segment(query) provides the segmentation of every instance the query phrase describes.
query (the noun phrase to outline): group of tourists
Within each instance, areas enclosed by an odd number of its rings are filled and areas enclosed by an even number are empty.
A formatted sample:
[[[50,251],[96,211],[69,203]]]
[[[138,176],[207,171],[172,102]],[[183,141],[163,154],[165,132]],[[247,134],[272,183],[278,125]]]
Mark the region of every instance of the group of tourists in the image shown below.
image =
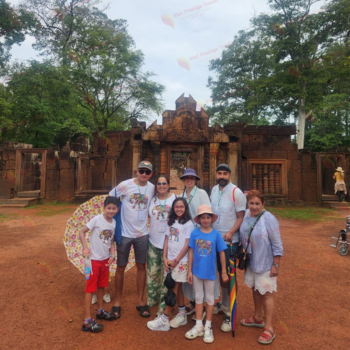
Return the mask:
[[[170,187],[169,178],[160,174],[155,180],[155,186],[149,180],[153,174],[152,163],[143,160],[138,166],[136,178],[121,182],[112,190],[106,200],[104,217],[105,221],[95,230],[92,221],[80,231],[85,255],[91,254],[97,249],[94,243],[103,244],[92,237],[89,252],[84,236],[90,228],[92,235],[101,235],[113,221],[113,215],[119,210],[119,202],[113,201],[122,197],[121,221],[122,233],[121,241],[117,245],[117,266],[115,280],[115,294],[114,304],[109,312],[102,308],[103,288],[108,287],[104,278],[99,276],[114,260],[114,245],[112,240],[107,243],[104,235],[104,256],[99,255],[97,264],[93,262],[94,288],[88,280],[86,289],[84,331],[99,332],[103,326],[92,319],[90,314],[91,294],[97,290],[97,319],[114,320],[121,317],[124,273],[132,245],[135,251],[137,298],[136,308],[141,317],[150,317],[149,307],[158,306],[157,317],[152,321],[147,322],[147,327],[153,331],[167,331],[187,324],[187,316],[193,314],[194,326],[184,335],[188,339],[202,337],[205,343],[212,343],[214,339],[211,323],[213,315],[223,311],[224,316],[221,328],[223,332],[231,332],[227,267],[231,256],[236,256],[241,244],[250,260],[244,274],[244,283],[252,289],[255,309],[254,314],[241,320],[243,326],[263,328],[257,342],[269,345],[275,337],[272,322],[274,303],[272,291],[277,292],[276,278],[278,274],[280,261],[283,251],[278,222],[275,217],[264,209],[264,197],[258,190],[249,191],[247,196],[235,185],[231,183],[231,168],[226,164],[219,164],[216,169],[217,185],[212,188],[210,198],[205,190],[198,188],[195,183],[200,180],[194,169],[186,169],[180,178],[184,181],[185,188],[181,196],[176,196],[169,191]],[[178,313],[170,320],[176,301],[178,305]],[[147,302],[144,298],[145,285],[147,285]],[[215,303],[220,296],[221,285],[221,302]],[[191,301],[185,306],[185,297]]]

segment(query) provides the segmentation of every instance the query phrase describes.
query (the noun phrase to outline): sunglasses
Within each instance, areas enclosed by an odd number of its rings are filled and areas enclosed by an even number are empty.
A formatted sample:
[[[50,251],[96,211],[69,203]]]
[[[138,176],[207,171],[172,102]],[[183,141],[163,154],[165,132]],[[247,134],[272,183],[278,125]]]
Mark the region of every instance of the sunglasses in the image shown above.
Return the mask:
[[[148,170],[142,169],[138,169],[138,171],[141,175],[145,173],[146,175],[150,175],[152,172],[153,171],[146,169]]]
[[[162,185],[165,186],[169,184],[166,182],[157,182],[157,186],[160,186]]]

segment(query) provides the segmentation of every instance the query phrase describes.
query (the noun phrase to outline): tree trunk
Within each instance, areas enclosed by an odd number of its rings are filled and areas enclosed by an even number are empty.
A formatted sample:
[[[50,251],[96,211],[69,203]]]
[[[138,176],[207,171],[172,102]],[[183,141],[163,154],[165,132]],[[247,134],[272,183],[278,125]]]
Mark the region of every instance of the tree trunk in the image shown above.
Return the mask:
[[[98,124],[97,115],[96,107],[95,109],[94,107],[93,114],[93,118],[95,126],[95,131],[100,132]]]
[[[299,100],[299,104],[298,115],[299,113],[298,122],[298,127],[296,141],[297,141],[298,149],[303,149],[304,147],[305,124],[305,100],[304,98],[300,98]]]

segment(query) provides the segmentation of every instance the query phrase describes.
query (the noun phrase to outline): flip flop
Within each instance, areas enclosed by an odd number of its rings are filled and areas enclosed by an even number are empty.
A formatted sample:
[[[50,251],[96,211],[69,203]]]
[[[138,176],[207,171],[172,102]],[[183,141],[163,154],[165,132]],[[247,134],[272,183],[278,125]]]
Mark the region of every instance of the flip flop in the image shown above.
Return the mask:
[[[114,318],[114,320],[120,318],[121,314],[121,307],[119,306],[113,306],[111,310],[108,315],[109,319],[109,320],[113,320]],[[115,312],[119,313],[117,314],[119,315],[115,315]]]
[[[275,337],[275,333],[272,331],[266,328],[264,328],[264,329],[259,338],[258,339],[258,343],[266,345],[271,344]],[[264,338],[264,340],[259,340],[260,337]]]
[[[253,321],[254,322],[250,321],[249,317],[245,317],[247,318],[241,320],[240,322],[243,326],[250,327],[264,328],[265,326],[264,320],[258,321],[256,320],[254,316],[252,316]]]
[[[140,306],[136,305],[136,309],[138,310],[141,317],[146,318],[150,317],[151,314],[149,309],[147,305]],[[146,314],[144,313],[147,312]]]

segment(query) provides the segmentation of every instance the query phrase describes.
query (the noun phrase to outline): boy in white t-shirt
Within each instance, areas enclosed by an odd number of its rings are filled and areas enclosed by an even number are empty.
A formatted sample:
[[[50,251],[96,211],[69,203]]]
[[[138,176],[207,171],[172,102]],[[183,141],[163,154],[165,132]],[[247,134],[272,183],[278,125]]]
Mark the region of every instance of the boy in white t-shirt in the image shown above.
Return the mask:
[[[110,321],[115,319],[113,315],[109,314],[102,306],[102,301],[104,288],[108,286],[109,274],[109,267],[115,259],[115,249],[114,238],[116,222],[113,218],[119,209],[119,199],[112,197],[107,197],[104,202],[104,214],[97,215],[88,222],[80,231],[79,235],[83,248],[83,257],[89,255],[91,258],[92,273],[86,282],[85,309],[85,316],[83,323],[82,330],[95,333],[102,331],[103,325],[96,322],[91,316],[90,308],[93,293],[97,291],[97,308],[96,318]],[[90,247],[88,247],[85,237],[85,233],[91,230]]]

